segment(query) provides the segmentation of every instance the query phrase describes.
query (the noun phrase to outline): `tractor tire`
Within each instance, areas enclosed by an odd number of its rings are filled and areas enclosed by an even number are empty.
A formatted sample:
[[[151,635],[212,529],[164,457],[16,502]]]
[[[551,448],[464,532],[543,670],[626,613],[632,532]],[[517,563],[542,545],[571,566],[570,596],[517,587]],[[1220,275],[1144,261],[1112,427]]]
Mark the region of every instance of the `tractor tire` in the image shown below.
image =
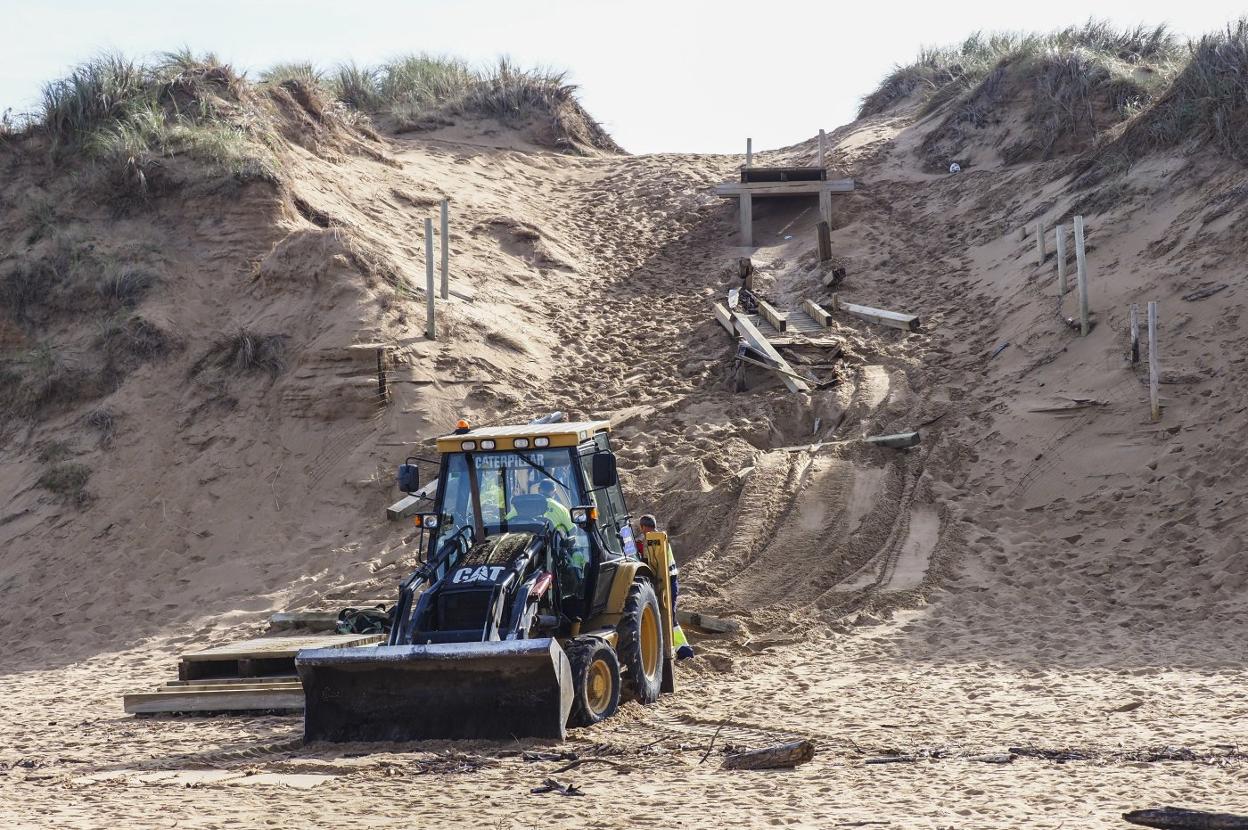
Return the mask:
[[[574,726],[589,726],[605,720],[615,714],[619,707],[621,690],[620,666],[615,651],[605,642],[595,637],[588,637],[581,640],[572,640],[565,649],[570,663],[573,682],[573,703],[568,723]]]
[[[656,702],[660,696],[666,650],[664,640],[660,607],[652,585],[646,579],[638,579],[632,584],[625,602],[621,620],[617,626],[619,660],[623,673],[625,699],[647,704]]]

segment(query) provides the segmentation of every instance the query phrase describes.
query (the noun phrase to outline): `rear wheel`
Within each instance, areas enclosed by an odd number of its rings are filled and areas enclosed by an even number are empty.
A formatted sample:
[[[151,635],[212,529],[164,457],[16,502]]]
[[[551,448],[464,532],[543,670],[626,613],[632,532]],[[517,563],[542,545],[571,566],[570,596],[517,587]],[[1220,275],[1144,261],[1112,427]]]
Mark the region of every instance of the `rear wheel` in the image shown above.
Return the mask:
[[[623,669],[625,699],[634,699],[644,704],[652,703],[658,700],[661,690],[665,649],[659,603],[651,584],[642,578],[633,583],[626,599],[621,620],[617,627],[619,661]]]
[[[569,722],[575,726],[587,726],[606,720],[618,710],[621,690],[620,666],[616,654],[608,644],[596,638],[588,638],[570,642],[566,649],[572,671],[573,685],[573,704]]]

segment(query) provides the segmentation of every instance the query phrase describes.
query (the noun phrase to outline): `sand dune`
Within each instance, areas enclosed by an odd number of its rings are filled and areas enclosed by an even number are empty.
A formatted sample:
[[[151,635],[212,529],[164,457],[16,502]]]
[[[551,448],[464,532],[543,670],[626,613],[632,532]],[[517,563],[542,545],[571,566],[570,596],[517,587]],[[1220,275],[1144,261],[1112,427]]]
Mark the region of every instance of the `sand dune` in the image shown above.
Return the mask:
[[[153,227],[88,204],[61,204],[59,221],[90,240],[119,235],[157,247],[164,276],[137,310],[178,337],[178,348],[135,369],[114,392],[9,431],[0,483],[8,496],[0,522],[0,622],[11,644],[0,677],[0,814],[12,826],[297,826],[359,820],[371,825],[817,827],[884,821],[901,828],[1117,827],[1122,810],[1167,803],[1248,812],[1245,590],[1241,371],[1242,233],[1239,168],[1169,153],[1142,160],[1116,188],[1079,189],[1064,158],[1006,164],[985,139],[962,174],[931,174],[928,155],[949,136],[905,102],[832,132],[835,169],[860,185],[835,205],[834,249],[848,269],[843,298],[922,314],[922,332],[898,332],[839,315],[832,329],[845,343],[839,385],[799,397],[768,379],[734,392],[732,345],[711,316],[711,303],[735,284],[736,214],[709,187],[736,174],[741,158],[691,155],[559,155],[497,125],[473,122],[375,140],[349,132],[337,151],[282,145],[287,184],[165,203]],[[680,692],[650,709],[628,704],[612,722],[576,733],[564,750],[618,761],[559,774],[584,786],[585,799],[528,793],[560,764],[524,761],[519,746],[471,742],[380,747],[300,747],[297,717],[131,719],[121,713],[120,694],[166,679],[177,651],[255,635],[272,611],[385,597],[413,563],[412,538],[384,520],[392,466],[464,416],[483,423],[554,411],[613,418],[630,506],[667,522],[684,572],[684,605],[740,621],[736,635],[695,635],[701,657],[680,667]],[[781,306],[830,298],[813,269],[815,206],[777,201],[756,206],[758,284]],[[1067,221],[1076,210],[1086,216],[1094,330],[1082,339],[1060,318],[1074,314],[1073,297],[1057,299],[1052,254],[1042,267],[1018,227]],[[220,337],[241,329],[289,338],[285,368],[210,386],[193,373]],[[444,195],[452,200],[452,278],[461,295],[439,305],[439,340],[423,338],[423,222]],[[1127,305],[1160,301],[1164,418],[1150,422],[1145,367],[1127,360]],[[816,740],[816,760],[791,772],[729,773],[718,768],[720,751],[790,736]],[[4,238],[30,240],[23,193],[67,194],[18,161],[0,193]],[[92,470],[88,502],[59,501],[38,485],[51,442]],[[906,452],[867,446],[850,439],[920,427],[923,444]],[[815,140],[760,155],[764,163],[808,162]],[[387,346],[389,401],[377,399],[376,343]],[[87,415],[104,406],[116,424],[105,442]],[[18,241],[11,257],[37,259],[51,243]],[[866,766],[868,756],[916,753],[916,762]],[[46,331],[88,352],[60,317]],[[1229,288],[1190,302],[1183,295],[1225,282]],[[972,760],[1016,749],[1008,765]]]

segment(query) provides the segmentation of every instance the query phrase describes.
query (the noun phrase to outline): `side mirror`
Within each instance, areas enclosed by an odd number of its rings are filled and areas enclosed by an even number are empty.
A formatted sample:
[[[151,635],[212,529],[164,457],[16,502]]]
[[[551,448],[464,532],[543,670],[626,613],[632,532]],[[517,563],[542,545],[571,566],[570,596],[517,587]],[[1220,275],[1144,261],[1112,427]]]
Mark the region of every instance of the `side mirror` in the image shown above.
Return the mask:
[[[407,494],[415,494],[420,488],[420,477],[419,468],[412,461],[417,460],[412,458],[407,458],[405,463],[399,466],[397,474],[397,482],[399,490]]]
[[[594,454],[592,461],[592,483],[595,489],[612,486],[617,483],[618,476],[615,456],[609,452],[599,452]]]

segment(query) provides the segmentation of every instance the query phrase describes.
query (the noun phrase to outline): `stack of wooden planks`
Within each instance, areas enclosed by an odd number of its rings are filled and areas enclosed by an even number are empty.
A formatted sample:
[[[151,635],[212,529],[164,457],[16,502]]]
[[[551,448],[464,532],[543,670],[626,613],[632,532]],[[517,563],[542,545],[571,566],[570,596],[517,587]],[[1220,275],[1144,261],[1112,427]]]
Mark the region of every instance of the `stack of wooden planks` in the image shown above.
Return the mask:
[[[165,682],[149,692],[133,692],[123,696],[123,707],[127,714],[144,714],[189,712],[302,711],[304,704],[303,690],[295,671],[294,658],[301,649],[375,645],[383,639],[380,634],[358,635],[322,634],[312,635],[262,637],[179,655],[178,680]]]

